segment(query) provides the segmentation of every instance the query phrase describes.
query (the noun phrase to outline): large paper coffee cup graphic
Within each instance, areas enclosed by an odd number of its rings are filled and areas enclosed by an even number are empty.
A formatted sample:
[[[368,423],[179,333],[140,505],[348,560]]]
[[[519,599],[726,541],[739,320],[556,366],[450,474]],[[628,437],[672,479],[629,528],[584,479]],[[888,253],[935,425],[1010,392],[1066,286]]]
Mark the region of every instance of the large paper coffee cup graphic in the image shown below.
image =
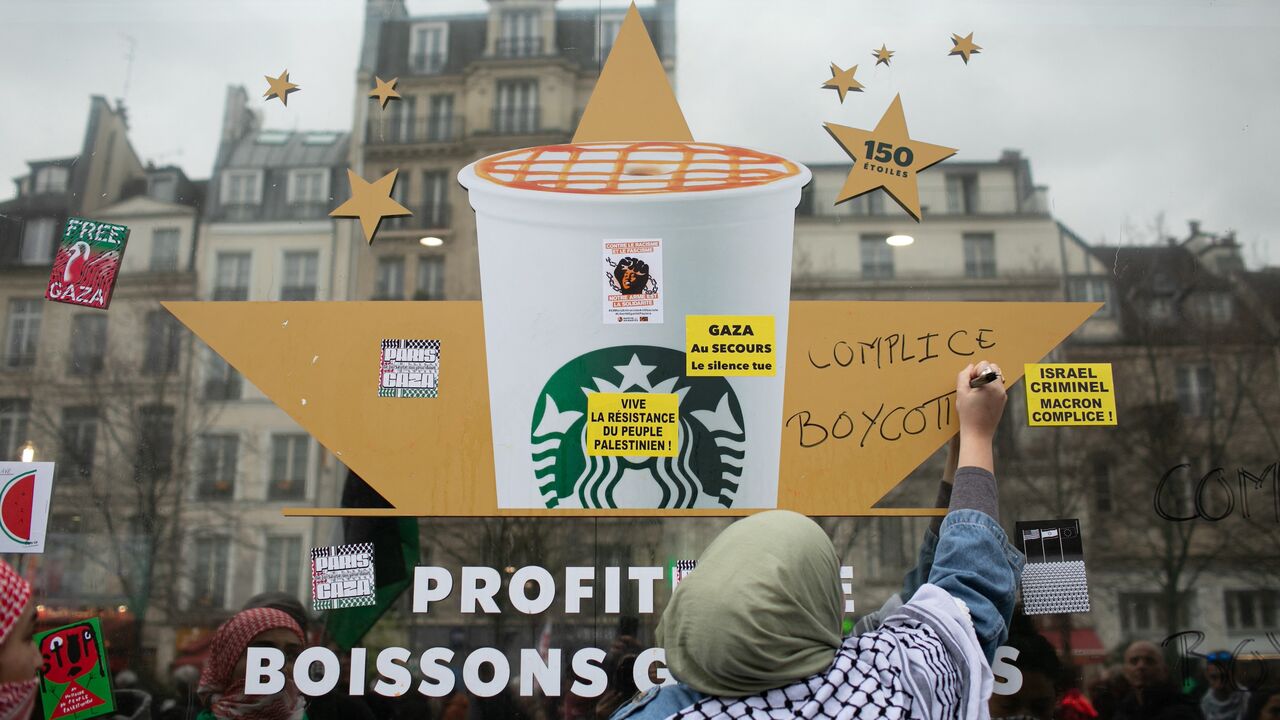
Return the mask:
[[[795,207],[811,174],[805,167],[774,155],[711,143],[642,142],[557,145],[500,153],[469,165],[458,175],[476,211],[498,504],[502,508],[759,508],[776,506]],[[757,377],[686,377],[685,318],[690,315],[767,316],[774,318],[776,374]],[[636,450],[636,454],[598,452],[601,446]],[[601,444],[588,438],[611,430],[614,437]]]

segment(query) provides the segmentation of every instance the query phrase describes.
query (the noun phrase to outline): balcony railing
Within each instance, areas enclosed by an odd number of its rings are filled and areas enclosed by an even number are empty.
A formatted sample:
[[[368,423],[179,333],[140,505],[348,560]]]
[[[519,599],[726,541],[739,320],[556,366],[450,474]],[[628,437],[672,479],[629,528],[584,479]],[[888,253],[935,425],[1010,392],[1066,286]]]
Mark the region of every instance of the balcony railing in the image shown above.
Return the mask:
[[[410,216],[401,216],[383,219],[382,228],[388,230],[424,230],[448,228],[451,219],[450,206],[446,203],[417,205],[406,205],[414,214]]]
[[[36,352],[28,352],[9,353],[3,356],[3,367],[8,369],[23,370],[34,367],[36,359]]]
[[[521,37],[510,37],[496,39],[495,52],[498,57],[508,58],[537,56],[542,54],[543,46],[542,38],[538,36],[525,36]]]
[[[368,145],[422,144],[455,142],[464,135],[464,117],[460,115],[447,115],[445,116],[431,116],[410,121],[398,119],[375,119],[370,122],[366,139]]]
[[[493,109],[492,130],[494,134],[506,135],[529,134],[537,133],[540,128],[540,107],[497,108]]]
[[[212,300],[223,301],[243,301],[248,299],[248,286],[228,286],[226,287],[215,287]]]
[[[442,72],[447,62],[447,56],[443,53],[435,52],[437,53],[419,53],[410,55],[410,67],[413,72],[419,74],[436,74]]]
[[[317,286],[286,286],[281,288],[281,301],[315,301],[317,294]]]

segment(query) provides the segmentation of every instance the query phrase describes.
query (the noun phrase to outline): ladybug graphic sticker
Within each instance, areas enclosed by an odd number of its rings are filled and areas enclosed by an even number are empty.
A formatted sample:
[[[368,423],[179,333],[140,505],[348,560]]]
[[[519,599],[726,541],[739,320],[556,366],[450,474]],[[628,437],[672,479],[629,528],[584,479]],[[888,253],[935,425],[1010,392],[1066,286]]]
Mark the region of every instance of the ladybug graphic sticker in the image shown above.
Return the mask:
[[[130,231],[126,226],[71,217],[67,221],[57,255],[55,257],[45,297],[50,300],[104,310],[109,306]]]
[[[15,462],[0,462],[0,553],[43,553],[55,463],[49,462],[27,463]]]
[[[42,660],[39,686],[44,720],[79,720],[115,713],[115,703],[111,685],[109,668],[99,620],[94,617],[38,634],[34,638]]]

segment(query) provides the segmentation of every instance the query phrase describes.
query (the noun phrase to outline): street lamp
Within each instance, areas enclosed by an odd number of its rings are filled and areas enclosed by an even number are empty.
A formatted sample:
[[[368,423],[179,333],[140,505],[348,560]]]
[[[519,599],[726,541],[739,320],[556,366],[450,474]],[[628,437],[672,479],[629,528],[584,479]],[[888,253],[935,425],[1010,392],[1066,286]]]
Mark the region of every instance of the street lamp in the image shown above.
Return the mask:
[[[892,246],[899,247],[903,247],[908,246],[914,243],[914,239],[912,236],[903,234],[895,234],[886,238],[886,243]]]
[[[20,448],[20,461],[24,463],[30,463],[34,461],[36,449],[35,445],[29,440]]]
[[[433,236],[429,236],[420,238],[419,243],[424,246],[429,247],[437,247],[442,245],[443,241],[441,238]]]

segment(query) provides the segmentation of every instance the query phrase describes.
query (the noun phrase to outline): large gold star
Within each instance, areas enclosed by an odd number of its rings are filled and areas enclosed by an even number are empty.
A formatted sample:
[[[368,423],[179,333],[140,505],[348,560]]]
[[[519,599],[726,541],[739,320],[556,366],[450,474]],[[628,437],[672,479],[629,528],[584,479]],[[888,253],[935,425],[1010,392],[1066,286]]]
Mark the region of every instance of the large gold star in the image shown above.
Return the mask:
[[[410,215],[413,213],[390,196],[399,170],[393,170],[373,183],[368,182],[348,168],[348,175],[351,188],[351,198],[329,213],[333,217],[358,217],[367,242],[371,243],[377,228],[383,218]]]
[[[873,50],[873,55],[876,59],[876,66],[883,63],[887,66],[890,65],[890,59],[895,54],[894,51],[888,50],[886,46],[882,43],[880,50]]]
[[[919,223],[920,213],[917,173],[955,154],[956,149],[913,140],[909,137],[901,101],[898,94],[873,130],[869,131],[828,123],[823,126],[854,160],[854,166],[836,200],[837,204],[874,190],[882,188],[907,212]]]
[[[864,86],[853,78],[858,66],[854,65],[849,70],[843,70],[834,63],[830,64],[833,77],[824,83],[822,88],[837,89],[842,104],[848,91],[862,92]]]
[[[973,42],[973,31],[963,38],[957,34],[952,34],[953,47],[948,55],[960,55],[967,66],[967,64],[972,54],[979,54],[982,48]]]
[[[379,77],[375,76],[376,87],[367,94],[371,97],[377,97],[380,101],[381,108],[384,109],[391,98],[400,99],[400,94],[394,89],[399,78],[394,78],[389,81],[384,81]]]
[[[275,78],[268,76],[264,76],[270,86],[264,94],[264,98],[269,100],[274,97],[279,98],[283,104],[287,106],[287,96],[291,93],[296,92],[300,90],[299,86],[289,81],[289,72],[286,68],[279,77]]]

